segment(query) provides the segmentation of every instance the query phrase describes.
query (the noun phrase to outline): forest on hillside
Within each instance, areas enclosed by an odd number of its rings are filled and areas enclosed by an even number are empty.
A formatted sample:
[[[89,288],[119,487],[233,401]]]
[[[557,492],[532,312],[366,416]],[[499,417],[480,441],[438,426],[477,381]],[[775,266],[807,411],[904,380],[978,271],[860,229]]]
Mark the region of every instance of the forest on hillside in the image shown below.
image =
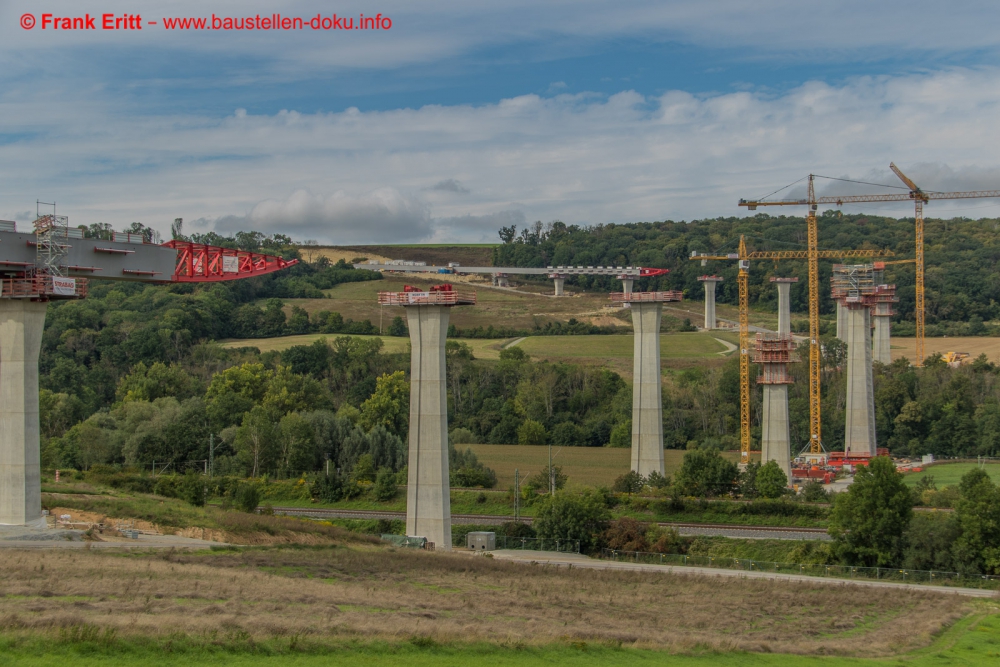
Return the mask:
[[[640,280],[641,289],[678,289],[694,300],[702,299],[703,287],[696,277],[707,274],[722,275],[726,280],[718,286],[717,300],[722,303],[737,304],[736,265],[731,261],[710,261],[706,267],[689,259],[692,252],[723,254],[736,252],[740,235],[745,235],[749,250],[802,250],[806,248],[806,223],[802,217],[760,215],[677,222],[610,224],[583,227],[556,222],[545,225],[539,222],[518,231],[514,226],[500,229],[501,244],[494,249],[495,266],[640,266],[671,269],[667,276]],[[1000,327],[989,324],[1000,319],[1000,220],[996,219],[925,219],[925,255],[928,335],[1000,335]],[[897,260],[914,258],[914,218],[895,218],[826,211],[817,218],[820,249],[889,249]],[[808,310],[805,260],[753,262],[748,289],[752,307],[775,311],[778,293],[767,280],[773,276],[799,276],[800,282],[791,286],[792,312],[804,313]],[[886,267],[886,282],[898,285],[894,335],[913,335],[915,277],[912,263]],[[620,287],[612,278],[580,275],[567,281],[585,289],[613,290]],[[833,260],[820,262],[821,286],[829,285]],[[828,290],[821,288],[821,314],[835,312]]]
[[[386,353],[380,340],[349,337],[374,331],[370,322],[351,322],[338,314],[335,305],[311,315],[298,308],[285,309],[284,298],[323,295],[323,290],[344,282],[381,279],[379,274],[320,259],[277,274],[226,283],[161,285],[94,281],[87,300],[50,303],[40,358],[40,401],[43,463],[47,468],[113,465],[141,469],[203,465],[212,442],[218,471],[241,475],[298,475],[330,464],[351,476],[360,463],[369,476],[380,467],[397,473],[406,466],[409,355]],[[456,443],[553,444],[564,446],[630,446],[631,385],[606,367],[533,360],[516,347],[503,351],[499,360],[477,359],[461,339],[449,341],[447,351],[449,422]],[[921,370],[900,361],[875,367],[878,443],[899,454],[951,456],[1000,455],[1000,369],[984,357],[956,370],[932,356]],[[734,228],[757,223],[751,220],[696,223],[686,230],[669,223],[577,229],[556,225],[497,247],[497,261],[548,262],[541,253],[572,246],[574,253],[593,252],[614,237],[618,255],[559,256],[567,264],[675,265],[679,270],[664,279],[673,288],[704,270],[683,259],[690,249],[718,251]],[[722,365],[667,372],[663,389],[665,447],[733,450],[738,444],[738,363],[734,357]],[[843,438],[845,386],[842,343],[828,336],[823,338],[823,434],[828,447],[834,450]],[[253,346],[230,350],[214,342],[224,338],[274,336],[308,332],[327,333],[323,340],[277,352],[263,352]],[[791,367],[797,381],[790,389],[793,447],[805,446],[809,427],[804,363]],[[247,234],[198,240],[296,257],[298,252],[287,237]],[[949,256],[973,255],[982,267],[990,267],[987,222],[962,223],[965,234],[981,231],[981,241],[941,252]],[[987,320],[997,305],[970,291],[964,309]],[[455,459],[468,480],[475,479],[482,467],[462,454]],[[754,397],[753,438],[760,440],[760,398]],[[983,268],[978,285],[992,286],[992,268]],[[773,267],[753,272],[762,305],[761,281]],[[405,321],[392,324],[391,334],[406,336]],[[850,240],[836,237],[823,244],[847,245]],[[854,221],[852,229],[872,230]],[[896,229],[905,238],[904,221]]]

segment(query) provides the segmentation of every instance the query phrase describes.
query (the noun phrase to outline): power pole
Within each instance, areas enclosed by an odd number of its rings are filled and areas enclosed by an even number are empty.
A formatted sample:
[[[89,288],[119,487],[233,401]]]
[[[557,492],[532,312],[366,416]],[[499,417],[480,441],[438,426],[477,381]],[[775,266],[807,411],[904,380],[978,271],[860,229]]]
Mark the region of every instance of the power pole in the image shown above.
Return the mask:
[[[550,486],[550,496],[554,494],[555,489],[555,485],[552,464],[552,446],[550,441],[548,448],[548,471]]]
[[[210,432],[210,447],[208,467],[208,475],[211,479],[214,469],[214,434]]]
[[[515,522],[519,522],[520,517],[519,514],[519,469],[515,468],[515,477],[514,484],[515,488],[514,503],[514,516]]]

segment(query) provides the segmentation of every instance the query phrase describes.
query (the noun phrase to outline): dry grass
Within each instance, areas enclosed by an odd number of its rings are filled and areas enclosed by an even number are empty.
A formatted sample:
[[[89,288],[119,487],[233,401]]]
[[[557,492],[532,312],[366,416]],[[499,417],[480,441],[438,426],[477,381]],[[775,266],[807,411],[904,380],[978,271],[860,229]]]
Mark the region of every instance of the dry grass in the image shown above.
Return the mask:
[[[307,334],[256,339],[235,339],[222,342],[222,347],[227,348],[256,347],[262,352],[273,351],[282,351],[296,345],[309,345],[320,339],[326,339],[329,344],[333,343],[335,339],[342,337],[365,339],[381,338],[383,342],[383,352],[388,353],[409,353],[410,338],[405,337],[334,334]],[[505,343],[509,342],[514,339],[456,339],[471,348],[475,358],[484,359],[498,359],[500,351]]]
[[[948,337],[944,338],[925,338],[925,355],[950,352],[966,352],[970,354],[969,360],[970,362],[981,354],[986,354],[990,361],[996,362],[1000,360],[1000,338],[992,337]],[[904,357],[910,360],[915,359],[915,338],[893,338],[891,342],[891,356],[893,360]]]
[[[967,602],[957,596],[905,590],[872,592],[871,588],[631,572],[553,569],[469,556],[406,551],[337,548],[124,556],[97,552],[6,552],[0,579],[0,629],[42,632],[84,624],[114,629],[121,638],[137,635],[164,637],[177,632],[207,639],[297,637],[314,641],[346,639],[398,641],[421,635],[443,642],[519,642],[538,644],[565,641],[611,642],[634,647],[768,651],[809,654],[884,656],[926,645],[934,634],[969,610]]]
[[[617,477],[629,471],[631,450],[626,448],[586,447],[563,447],[553,446],[553,465],[562,467],[570,486],[610,486]],[[496,471],[498,479],[498,488],[506,489],[513,486],[515,469],[519,470],[522,479],[538,472],[548,465],[548,446],[542,446],[477,444],[473,445],[455,445],[463,448],[471,448],[481,462]],[[664,450],[665,470],[667,475],[674,475],[682,463],[685,450]],[[725,452],[721,455],[735,462],[739,459],[739,452]]]

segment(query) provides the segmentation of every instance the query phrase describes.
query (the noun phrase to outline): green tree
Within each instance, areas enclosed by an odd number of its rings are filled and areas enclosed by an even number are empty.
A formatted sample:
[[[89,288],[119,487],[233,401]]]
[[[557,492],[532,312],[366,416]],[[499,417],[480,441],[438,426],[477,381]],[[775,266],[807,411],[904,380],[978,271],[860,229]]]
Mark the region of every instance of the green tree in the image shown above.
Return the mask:
[[[756,480],[756,486],[759,495],[764,498],[779,498],[786,492],[788,481],[787,477],[776,461],[771,460],[766,463],[757,471]]]
[[[612,490],[618,493],[625,493],[630,496],[634,493],[639,493],[645,485],[646,481],[641,474],[633,470],[618,477],[613,483]]]
[[[544,425],[537,421],[530,419],[526,419],[520,426],[517,431],[518,444],[523,445],[545,445],[547,436]]]
[[[589,489],[579,496],[562,492],[545,498],[538,510],[533,525],[538,537],[548,539],[579,540],[582,551],[589,551],[596,546],[600,535],[606,528],[610,515],[603,497],[599,494]]]
[[[275,426],[266,410],[260,406],[256,406],[246,413],[235,435],[235,447],[239,460],[246,465],[251,477],[255,478],[271,467],[275,457],[277,441]]]
[[[912,515],[912,497],[901,475],[889,457],[874,457],[867,466],[859,469],[848,491],[837,495],[830,518],[829,533],[834,539],[833,551],[842,561],[851,565],[893,567],[901,563],[906,544],[905,537]]]
[[[157,398],[169,396],[179,400],[201,395],[205,388],[200,380],[190,374],[178,365],[174,364],[169,366],[161,362],[156,362],[148,367],[141,361],[132,368],[131,372],[119,381],[117,389],[117,398],[119,402],[136,401],[152,401]]]
[[[407,324],[401,316],[395,316],[387,330],[388,335],[396,337],[405,337],[409,335]]]
[[[382,468],[378,471],[373,488],[373,492],[377,500],[383,502],[390,501],[396,497],[398,490],[395,473],[390,468]]]
[[[373,482],[376,478],[376,471],[373,458],[371,454],[365,453],[358,458],[353,468],[351,477],[356,482]]]
[[[632,444],[632,427],[631,420],[626,420],[616,425],[611,432],[609,446],[615,448],[629,448]]]
[[[241,423],[244,414],[261,402],[267,390],[273,373],[260,363],[245,363],[228,369],[213,375],[205,396],[208,416],[216,430]]]
[[[279,451],[278,459],[280,468],[288,474],[317,470],[320,463],[320,453],[315,438],[316,433],[313,424],[303,416],[298,413],[291,413],[283,417],[278,424],[277,431]]]
[[[403,436],[406,432],[408,421],[409,399],[410,386],[403,371],[397,371],[391,374],[384,374],[377,378],[375,391],[361,406],[361,413],[360,424],[365,430],[370,430],[377,425],[382,425],[390,432],[398,436]]]
[[[726,460],[715,450],[693,450],[685,453],[682,465],[675,477],[676,484],[684,495],[701,496],[721,495],[729,492],[733,489],[739,474],[738,468],[735,463]]]
[[[1000,573],[1000,491],[984,470],[977,468],[964,474],[959,485],[960,498],[955,507],[955,517],[962,534],[955,540],[953,551],[955,562],[960,572],[968,574],[980,573],[991,574]]]

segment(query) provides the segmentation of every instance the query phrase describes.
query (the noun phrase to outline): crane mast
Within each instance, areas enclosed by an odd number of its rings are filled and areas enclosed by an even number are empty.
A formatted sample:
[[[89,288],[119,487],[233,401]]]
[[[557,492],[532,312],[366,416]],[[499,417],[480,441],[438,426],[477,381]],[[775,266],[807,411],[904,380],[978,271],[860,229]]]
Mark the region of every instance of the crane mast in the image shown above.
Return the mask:
[[[703,265],[709,260],[738,260],[740,383],[740,434],[741,464],[749,463],[749,453],[751,449],[750,420],[750,358],[748,281],[750,260],[769,260],[808,259],[810,327],[810,453],[819,454],[823,452],[820,426],[821,418],[820,363],[818,295],[818,259],[823,258],[868,257],[890,257],[895,254],[888,250],[819,250],[816,241],[816,220],[814,210],[810,210],[811,229],[807,251],[746,251],[745,237],[741,235],[737,253],[726,255],[710,255],[693,252],[690,259],[702,261]]]

